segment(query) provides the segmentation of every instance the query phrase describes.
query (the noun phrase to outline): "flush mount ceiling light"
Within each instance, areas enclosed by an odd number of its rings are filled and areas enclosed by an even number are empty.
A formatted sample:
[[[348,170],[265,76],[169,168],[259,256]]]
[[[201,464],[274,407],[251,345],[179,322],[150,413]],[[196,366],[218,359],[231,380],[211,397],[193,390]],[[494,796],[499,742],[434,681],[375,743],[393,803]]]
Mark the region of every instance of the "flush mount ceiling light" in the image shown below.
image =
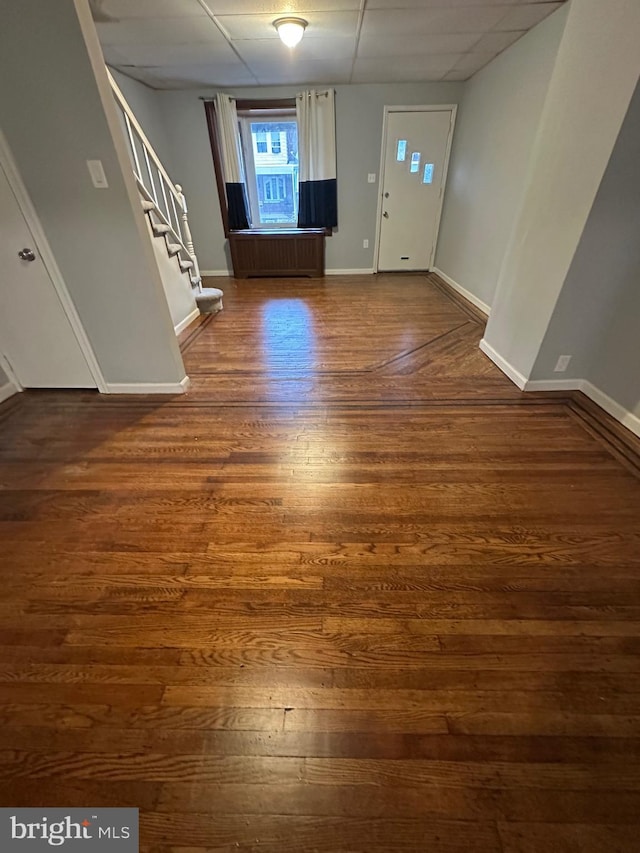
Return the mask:
[[[308,23],[306,20],[298,17],[283,17],[274,21],[273,24],[277,31],[282,42],[287,46],[291,48],[296,46],[301,40]]]

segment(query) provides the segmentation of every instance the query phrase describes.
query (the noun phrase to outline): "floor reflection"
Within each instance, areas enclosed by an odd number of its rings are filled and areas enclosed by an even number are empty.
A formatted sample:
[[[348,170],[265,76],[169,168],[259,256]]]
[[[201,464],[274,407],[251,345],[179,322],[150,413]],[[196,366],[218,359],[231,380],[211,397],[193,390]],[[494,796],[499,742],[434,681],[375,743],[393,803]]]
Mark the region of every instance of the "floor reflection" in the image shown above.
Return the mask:
[[[261,328],[264,363],[268,370],[283,370],[304,371],[313,370],[316,365],[316,338],[313,320],[313,314],[304,300],[295,298],[270,299],[262,308],[262,321]]]

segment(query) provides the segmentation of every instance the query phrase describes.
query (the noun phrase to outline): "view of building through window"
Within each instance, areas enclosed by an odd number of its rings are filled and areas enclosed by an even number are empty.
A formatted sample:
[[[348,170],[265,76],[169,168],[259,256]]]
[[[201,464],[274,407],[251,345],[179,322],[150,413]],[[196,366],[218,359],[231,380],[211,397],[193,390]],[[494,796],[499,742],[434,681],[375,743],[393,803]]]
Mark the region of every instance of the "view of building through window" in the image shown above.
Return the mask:
[[[298,142],[297,125],[294,115],[276,115],[268,118],[261,116],[258,121],[248,117],[241,120],[241,132],[243,137],[247,181],[253,227],[296,224],[298,213]]]

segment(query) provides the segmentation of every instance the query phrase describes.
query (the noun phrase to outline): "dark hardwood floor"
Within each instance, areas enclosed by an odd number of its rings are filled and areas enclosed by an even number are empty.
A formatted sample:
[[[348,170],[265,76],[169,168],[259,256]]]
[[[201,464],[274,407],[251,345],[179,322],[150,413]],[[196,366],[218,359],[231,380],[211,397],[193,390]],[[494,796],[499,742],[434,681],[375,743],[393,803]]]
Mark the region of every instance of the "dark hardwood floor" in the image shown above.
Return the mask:
[[[485,853],[628,853],[640,849],[640,489],[636,459],[570,395],[521,394],[478,349],[483,325],[476,313],[427,276],[384,276],[346,279],[225,281],[225,311],[192,325],[181,338],[193,390],[181,397],[109,397],[83,392],[26,392],[0,406],[0,516],[2,599],[0,603],[0,806],[140,806],[143,853],[226,851]]]

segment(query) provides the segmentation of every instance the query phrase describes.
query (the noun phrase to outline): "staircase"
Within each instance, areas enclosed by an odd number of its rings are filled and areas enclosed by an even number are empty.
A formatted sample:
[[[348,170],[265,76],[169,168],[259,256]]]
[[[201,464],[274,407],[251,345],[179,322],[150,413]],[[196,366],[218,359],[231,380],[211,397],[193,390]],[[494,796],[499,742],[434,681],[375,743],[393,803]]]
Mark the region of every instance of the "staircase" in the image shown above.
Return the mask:
[[[162,241],[166,249],[167,257],[174,260],[175,273],[182,276],[184,285],[192,296],[201,314],[216,313],[222,309],[223,292],[216,288],[203,288],[199,267],[188,219],[187,205],[181,186],[173,183],[149,141],[115,80],[107,68],[107,72],[129,145],[131,160],[143,210],[149,222],[150,232],[156,240]],[[169,268],[163,264],[165,271]]]

